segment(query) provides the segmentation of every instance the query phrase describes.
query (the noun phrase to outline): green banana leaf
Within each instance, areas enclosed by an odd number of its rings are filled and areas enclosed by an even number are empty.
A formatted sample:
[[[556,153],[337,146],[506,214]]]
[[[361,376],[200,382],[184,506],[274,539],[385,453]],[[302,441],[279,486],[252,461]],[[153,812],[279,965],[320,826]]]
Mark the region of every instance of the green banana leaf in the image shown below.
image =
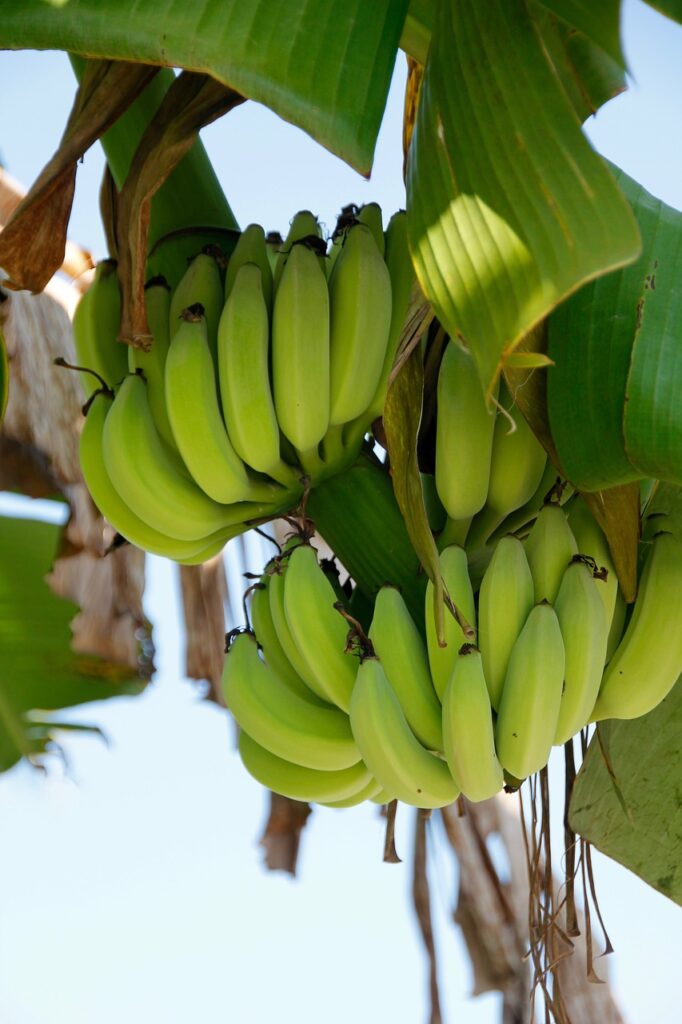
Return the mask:
[[[625,75],[621,66],[585,35],[571,28],[537,5],[535,9],[534,20],[566,94],[582,123],[591,116],[606,102],[626,89]]]
[[[555,311],[549,321],[549,354],[556,365],[548,370],[548,411],[552,434],[561,463],[570,479],[583,490],[596,490],[648,476],[682,483],[682,361],[679,356],[682,309],[682,294],[678,284],[682,270],[682,214],[653,197],[622,171],[613,171],[638,220],[643,240],[643,251],[637,262],[611,275],[590,283]]]
[[[0,772],[9,769],[23,757],[38,761],[54,746],[55,736],[60,730],[83,728],[45,714],[72,706],[117,696],[133,696],[143,691],[146,681],[132,671],[91,656],[72,652],[70,645],[71,637],[70,622],[77,611],[77,606],[56,596],[44,580],[53,562],[61,531],[60,527],[31,520],[0,517]]]
[[[672,20],[682,23],[682,0],[645,0],[649,5]]]
[[[680,796],[682,781],[682,749],[679,742],[682,729],[682,684],[679,680],[674,689],[662,703],[648,715],[634,721],[612,721],[599,724],[599,735],[593,737],[573,790],[569,815],[572,828],[592,843],[603,853],[619,862],[678,904],[682,904],[682,814]]]
[[[658,483],[646,509],[646,514],[651,520],[650,525],[656,532],[663,531],[672,533],[682,540],[682,488],[668,483]]]
[[[620,0],[610,0],[603,11],[590,9],[595,19],[589,18],[581,3],[575,4],[570,0],[566,3],[531,3],[530,8],[536,26],[568,96],[580,118],[584,120],[591,115],[604,103],[626,88],[624,67],[619,38],[619,12]],[[436,0],[411,0],[399,46],[422,65],[426,62],[437,11]],[[565,17],[557,20],[554,12],[561,14],[563,9]],[[575,6],[574,17],[569,15]],[[585,31],[578,30],[584,24]]]
[[[640,240],[636,222],[604,161],[590,147],[523,0],[491,0],[483,6],[475,0],[461,0],[455,5],[441,4],[422,85],[418,115],[408,159],[407,184],[411,250],[422,289],[451,335],[460,337],[472,350],[484,388],[490,392],[505,359],[530,329],[582,283],[632,261],[639,254]]]
[[[369,174],[408,0],[336,0],[332,5],[313,0],[205,0],[200,5],[162,0],[70,0],[64,3],[47,3],[42,0],[25,0],[20,4],[0,3],[0,48],[62,49],[83,55],[181,67],[206,72],[247,97],[262,102],[286,120],[296,124],[365,175]]]
[[[590,39],[615,61],[621,68],[625,69],[625,62],[622,50],[620,35],[620,18],[621,0],[599,0],[598,4],[588,0],[539,0],[542,5]]]

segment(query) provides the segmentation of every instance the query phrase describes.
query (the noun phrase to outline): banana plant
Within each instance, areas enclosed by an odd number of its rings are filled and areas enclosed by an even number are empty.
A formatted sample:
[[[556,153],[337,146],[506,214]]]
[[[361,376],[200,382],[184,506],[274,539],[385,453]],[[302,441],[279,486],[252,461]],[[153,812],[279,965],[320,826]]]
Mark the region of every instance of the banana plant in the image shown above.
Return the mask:
[[[367,392],[356,409],[358,369],[334,396],[334,415],[309,444],[292,426],[282,430],[308,479],[304,498],[288,493],[242,510],[244,527],[292,509],[312,518],[370,603],[385,581],[400,586],[407,606],[428,635],[432,625],[421,614],[429,577],[436,647],[445,633],[444,607],[467,622],[447,591],[432,522],[441,512],[442,487],[428,508],[423,479],[437,473],[437,382],[458,344],[489,442],[485,409],[498,409],[489,461],[497,500],[451,515],[442,536],[470,541],[479,578],[484,578],[494,537],[509,513],[535,515],[557,474],[584,494],[604,530],[623,593],[630,602],[636,593],[641,479],[651,476],[679,486],[682,438],[674,401],[681,374],[671,322],[675,312],[680,219],[598,155],[582,133],[582,122],[625,86],[618,0],[589,11],[576,0],[489,0],[484,9],[474,0],[336,1],[323,9],[315,0],[295,0],[276,12],[261,0],[208,0],[200,20],[171,2],[73,0],[64,6],[30,0],[3,11],[0,43],[7,48],[58,48],[70,51],[81,84],[59,151],[0,238],[0,262],[17,287],[53,270],[68,216],[75,162],[89,144],[101,137],[110,171],[106,220],[123,290],[122,335],[142,349],[151,334],[143,284],[149,274],[163,274],[173,288],[180,282],[187,258],[209,243],[231,253],[238,228],[197,137],[199,128],[247,99],[264,103],[360,171],[369,174],[393,66],[400,47],[411,57],[410,91],[405,115],[406,233],[416,282],[403,304],[398,332],[384,302],[385,347]],[[133,479],[131,464],[121,457],[111,475],[117,488],[135,496],[128,504],[141,520],[155,487],[162,491],[173,472],[215,532],[228,524],[217,519],[215,496],[197,495],[166,451],[153,480]],[[101,446],[115,452],[115,424],[124,422],[124,403],[135,404],[136,447],[146,445],[153,419],[139,375],[120,388]],[[284,291],[297,273],[318,281],[323,304],[327,296],[317,251],[297,238],[293,257],[279,267]],[[39,267],[27,257],[30,232],[51,209],[45,198],[58,186],[62,200],[54,210],[54,240]],[[356,239],[371,239],[370,222],[348,229],[328,285],[332,302]],[[384,421],[371,429],[388,450],[390,470],[362,445],[370,410]],[[350,420],[359,431],[352,459],[318,459],[321,437],[324,451],[344,450]],[[523,487],[511,501],[509,464],[525,455]],[[205,456],[206,445],[188,435],[184,463]],[[603,344],[604,324],[614,326],[615,364]],[[183,70],[178,77],[156,68],[166,63]],[[676,5],[657,3],[671,17],[680,18]],[[589,832],[582,809],[573,819]],[[594,752],[583,773],[596,772]],[[273,311],[273,334],[283,314]]]

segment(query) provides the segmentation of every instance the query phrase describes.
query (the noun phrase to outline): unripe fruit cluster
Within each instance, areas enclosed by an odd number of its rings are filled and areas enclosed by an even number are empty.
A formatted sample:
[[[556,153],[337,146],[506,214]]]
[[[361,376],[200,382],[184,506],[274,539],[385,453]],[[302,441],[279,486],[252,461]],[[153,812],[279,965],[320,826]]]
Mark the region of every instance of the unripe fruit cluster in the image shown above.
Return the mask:
[[[262,785],[291,798],[345,808],[368,799],[380,803],[396,798],[421,808],[438,807],[453,802],[460,792],[475,802],[493,796],[508,781],[519,781],[544,767],[553,746],[565,743],[592,720],[643,715],[665,696],[682,670],[682,641],[665,639],[676,614],[669,592],[682,581],[682,545],[666,533],[655,537],[647,554],[639,594],[626,629],[625,609],[604,537],[580,498],[575,497],[567,512],[554,503],[543,506],[525,540],[507,534],[495,544],[477,594],[472,586],[465,549],[452,544],[441,552],[441,572],[458,617],[445,614],[445,646],[439,645],[434,622],[432,585],[427,586],[423,621],[414,622],[400,593],[388,585],[377,592],[368,638],[362,637],[338,608],[354,604],[308,544],[294,540],[266,568],[252,600],[254,633],[239,633],[232,640],[224,672],[224,697],[240,727],[239,749],[246,768]],[[667,643],[665,659],[654,656],[660,643]]]
[[[125,539],[151,552],[186,563],[202,561],[219,551],[230,537],[296,506],[305,490],[353,462],[371,423],[380,413],[413,282],[404,211],[395,214],[384,233],[379,208],[372,204],[345,219],[328,252],[317,220],[307,210],[295,215],[286,241],[272,248],[259,225],[250,225],[240,237],[224,273],[213,250],[197,254],[172,294],[163,279],[151,279],[146,289],[147,317],[152,337],[149,351],[119,345],[120,293],[113,262],[101,264],[93,284],[81,302],[73,323],[79,363],[100,375],[108,387],[98,389],[95,375],[81,374],[90,402],[80,445],[82,472],[98,509]]]

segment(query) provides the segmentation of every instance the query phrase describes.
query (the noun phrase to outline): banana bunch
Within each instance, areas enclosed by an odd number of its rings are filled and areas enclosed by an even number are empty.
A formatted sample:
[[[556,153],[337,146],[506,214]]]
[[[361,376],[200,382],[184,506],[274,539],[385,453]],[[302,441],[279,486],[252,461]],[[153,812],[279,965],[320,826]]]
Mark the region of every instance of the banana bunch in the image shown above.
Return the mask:
[[[210,247],[196,256],[172,293],[163,277],[150,280],[144,293],[151,338],[147,351],[117,344],[121,303],[115,261],[104,261],[78,309],[73,325],[84,388],[89,399],[86,424],[81,437],[81,461],[86,482],[101,512],[124,538],[148,550],[183,562],[200,561],[250,524],[282,514],[299,503],[306,488],[352,463],[374,418],[380,414],[413,280],[404,210],[393,217],[384,234],[380,209],[373,203],[347,216],[334,241],[332,261],[317,220],[308,210],[295,215],[286,239],[278,244],[255,223],[244,230],[228,263]]]
[[[434,808],[453,802],[461,792],[473,802],[488,799],[508,782],[519,781],[545,767],[553,746],[565,744],[589,723],[605,718],[630,718],[646,713],[664,697],[682,671],[682,643],[677,630],[677,597],[682,579],[682,541],[661,533],[648,543],[638,597],[626,627],[616,574],[604,535],[579,496],[564,509],[554,502],[543,505],[525,538],[508,533],[496,542],[476,595],[464,547],[449,545],[440,553],[440,567],[447,594],[444,647],[436,640],[431,583],[426,588],[423,620],[414,621],[400,592],[389,584],[378,589],[367,636],[343,607],[354,603],[346,585],[341,590],[304,539],[295,538],[268,565],[252,596],[251,617],[255,634],[239,631],[231,643],[224,678],[225,699],[241,729],[239,748],[246,769],[265,786],[290,797],[340,807],[398,799],[417,807]]]

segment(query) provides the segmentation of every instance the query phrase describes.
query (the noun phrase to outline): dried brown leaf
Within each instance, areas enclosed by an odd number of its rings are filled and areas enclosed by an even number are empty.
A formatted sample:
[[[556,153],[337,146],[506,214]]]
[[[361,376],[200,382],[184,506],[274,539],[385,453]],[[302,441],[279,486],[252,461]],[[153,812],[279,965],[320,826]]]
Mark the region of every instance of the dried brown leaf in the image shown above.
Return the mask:
[[[65,496],[72,510],[64,535],[64,543],[49,580],[54,591],[81,606],[73,624],[73,649],[98,655],[110,661],[148,675],[151,668],[150,630],[142,609],[144,553],[128,545],[104,557],[114,535],[92,504],[82,479],[78,456],[78,437],[82,421],[81,406],[83,399],[78,375],[55,367],[52,360],[60,354],[72,362],[75,358],[70,320],[62,305],[47,291],[36,296],[14,291],[0,306],[0,325],[7,344],[11,381],[9,401],[0,433],[0,485],[34,496],[49,497]]]
[[[302,831],[311,812],[311,808],[307,803],[299,802],[271,792],[270,797],[270,812],[260,844],[265,849],[265,865],[270,871],[281,870],[296,876],[297,861]]]
[[[186,673],[190,678],[208,681],[210,686],[209,697],[219,703],[224,705],[221,682],[225,653],[225,603],[227,596],[227,584],[222,553],[202,564],[194,566],[179,566],[186,633]]]
[[[116,212],[116,238],[118,242],[118,269],[123,294],[120,339],[128,343],[144,346],[149,337],[144,298],[145,272],[152,197],[194,143],[200,129],[245,100],[242,96],[207,75],[183,71],[170,86],[153,120],[144,132],[132,161],[128,174],[118,197]]]
[[[67,238],[67,230],[74,194],[77,163],[85,152],[127,108],[159,69],[151,66],[118,61],[94,60],[88,61],[59,147],[11,216],[0,236],[0,263],[9,275],[8,287],[40,292],[63,263]]]

